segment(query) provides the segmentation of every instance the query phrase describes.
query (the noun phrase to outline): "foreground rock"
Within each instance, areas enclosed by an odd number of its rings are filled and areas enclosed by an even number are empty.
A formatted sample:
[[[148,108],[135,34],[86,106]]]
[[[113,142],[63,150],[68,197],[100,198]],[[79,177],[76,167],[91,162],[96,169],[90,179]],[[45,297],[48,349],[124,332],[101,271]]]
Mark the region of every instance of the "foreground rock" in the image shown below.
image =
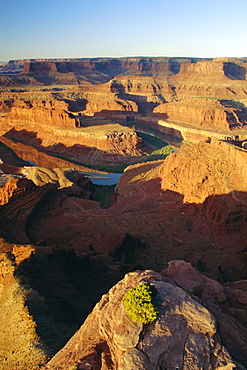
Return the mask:
[[[0,345],[0,370],[36,370],[62,348],[82,324],[102,295],[117,283],[118,279],[107,273],[104,264],[77,258],[74,252],[55,251],[48,247],[40,247],[28,245],[11,244],[0,238],[0,324],[1,328]]]
[[[205,279],[185,262],[175,262],[175,272],[173,261],[168,269],[162,275],[149,270],[143,272],[139,271],[130,273],[107,293],[96,306],[83,325],[62,350],[44,368],[57,370],[70,368],[77,369],[99,369],[154,370],[171,368],[188,369],[244,369],[247,364],[246,349],[247,329],[239,324],[237,333],[235,329],[237,324],[231,317],[220,312],[218,302],[226,301],[222,286],[210,279]],[[152,323],[146,325],[134,323],[125,312],[121,301],[124,295],[130,288],[134,288],[142,282],[148,282],[155,285],[158,290],[157,303],[159,310],[158,318]],[[191,296],[176,284],[176,276],[181,286],[186,285],[186,278],[190,278],[193,273],[196,278],[193,283],[193,288],[200,287],[200,291],[208,293],[199,301],[195,295]],[[221,326],[221,334],[216,326],[226,321],[231,335],[230,346],[225,333]],[[185,266],[190,273],[184,267],[180,273],[180,268]],[[210,303],[213,309],[210,313]],[[220,342],[226,342],[225,346]],[[213,316],[212,312],[218,315]],[[217,297],[219,291],[221,295]]]

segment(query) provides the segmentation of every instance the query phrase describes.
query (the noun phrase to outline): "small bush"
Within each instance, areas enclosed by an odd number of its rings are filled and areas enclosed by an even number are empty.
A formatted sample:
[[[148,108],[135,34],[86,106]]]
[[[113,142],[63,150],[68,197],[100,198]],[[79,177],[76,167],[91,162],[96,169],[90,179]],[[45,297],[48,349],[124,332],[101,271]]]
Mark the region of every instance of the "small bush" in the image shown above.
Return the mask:
[[[145,323],[143,324],[149,323],[153,321],[157,318],[158,311],[151,300],[157,295],[157,290],[155,286],[148,283],[143,283],[134,288],[129,290],[125,295],[122,300],[123,304],[124,304],[126,313],[131,317],[134,322],[141,323]]]
[[[173,152],[173,149],[171,145],[167,145],[159,149],[154,151],[152,154],[153,155],[162,155],[167,156]]]
[[[71,365],[68,369],[69,370],[76,370],[79,368],[75,365]]]

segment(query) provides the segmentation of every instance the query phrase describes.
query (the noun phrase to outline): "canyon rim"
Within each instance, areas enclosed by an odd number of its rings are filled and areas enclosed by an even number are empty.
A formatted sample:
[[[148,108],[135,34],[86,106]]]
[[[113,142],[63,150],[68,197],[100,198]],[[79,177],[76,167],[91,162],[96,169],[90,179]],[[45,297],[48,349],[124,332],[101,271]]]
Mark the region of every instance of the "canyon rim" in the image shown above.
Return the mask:
[[[206,58],[130,57],[126,58],[102,58],[16,60],[0,65],[0,291],[0,317],[2,329],[0,343],[0,366],[2,370],[69,369],[112,369],[247,369],[247,363],[247,126],[247,58]],[[124,310],[121,300],[126,292],[144,282],[149,282],[157,288],[158,317],[154,322],[146,324],[134,323]],[[106,178],[113,178],[112,185],[105,185]]]

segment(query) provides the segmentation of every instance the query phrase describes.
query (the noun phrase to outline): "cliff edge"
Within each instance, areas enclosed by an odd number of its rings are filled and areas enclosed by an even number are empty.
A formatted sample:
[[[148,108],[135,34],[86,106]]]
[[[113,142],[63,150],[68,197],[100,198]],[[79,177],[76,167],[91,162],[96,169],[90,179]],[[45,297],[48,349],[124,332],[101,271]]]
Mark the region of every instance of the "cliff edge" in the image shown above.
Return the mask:
[[[45,369],[76,369],[116,369],[149,370],[173,368],[186,369],[244,369],[247,364],[246,349],[247,330],[228,315],[222,312],[220,306],[227,298],[221,285],[215,281],[204,277],[195,271],[189,263],[181,261],[172,261],[167,269],[160,274],[150,270],[133,272],[128,274],[104,296],[96,306],[83,325],[60,352],[48,363]],[[154,285],[158,291],[156,302],[159,312],[156,320],[148,324],[135,323],[127,314],[121,301],[127,291],[143,282],[147,282]],[[231,333],[231,339],[227,338],[226,327]],[[242,330],[235,332],[238,323]],[[200,291],[201,300],[195,295]]]

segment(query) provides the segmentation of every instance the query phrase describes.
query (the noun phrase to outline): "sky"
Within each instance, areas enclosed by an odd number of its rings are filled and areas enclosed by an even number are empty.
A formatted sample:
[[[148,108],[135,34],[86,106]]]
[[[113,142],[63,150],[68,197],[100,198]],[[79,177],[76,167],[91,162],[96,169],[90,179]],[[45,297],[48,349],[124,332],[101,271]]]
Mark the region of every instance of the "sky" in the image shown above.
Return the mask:
[[[246,29],[247,0],[110,0],[0,0],[0,61],[6,61],[14,59],[112,57],[140,56],[201,57],[247,57],[247,34]]]

